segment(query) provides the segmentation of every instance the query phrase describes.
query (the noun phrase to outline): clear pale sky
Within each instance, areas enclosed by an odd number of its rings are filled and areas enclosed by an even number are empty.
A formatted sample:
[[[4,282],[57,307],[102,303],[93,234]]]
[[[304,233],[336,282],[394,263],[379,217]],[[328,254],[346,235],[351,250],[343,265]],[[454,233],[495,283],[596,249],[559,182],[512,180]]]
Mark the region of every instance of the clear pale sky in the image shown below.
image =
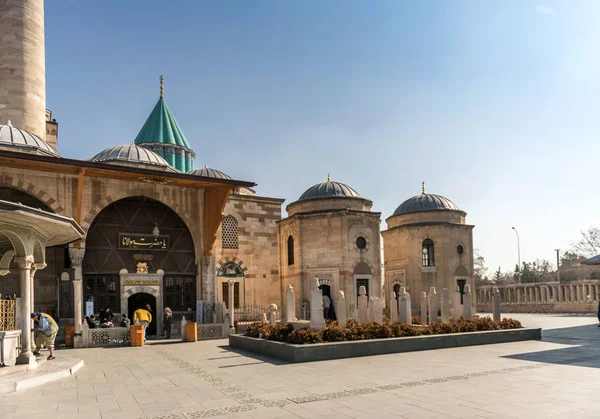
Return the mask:
[[[467,221],[475,225],[473,241],[492,269],[513,269],[518,257],[513,225],[520,232],[522,261],[545,257],[555,263],[555,248],[566,249],[581,231],[599,222],[600,198],[597,193],[600,120],[599,1],[532,2],[523,0],[471,1],[331,1],[315,0],[227,1],[157,0],[116,1],[46,0],[47,104],[59,122],[59,150],[63,156],[85,159],[110,146],[132,142],[158,98],[160,74],[165,75],[165,97],[196,154],[196,168],[207,164],[237,179],[256,181],[259,195],[286,198],[284,206],[297,199],[305,189],[328,178],[346,183],[374,202],[373,210],[382,212],[382,225],[400,203],[419,192],[424,180],[428,192],[445,195],[468,213]]]

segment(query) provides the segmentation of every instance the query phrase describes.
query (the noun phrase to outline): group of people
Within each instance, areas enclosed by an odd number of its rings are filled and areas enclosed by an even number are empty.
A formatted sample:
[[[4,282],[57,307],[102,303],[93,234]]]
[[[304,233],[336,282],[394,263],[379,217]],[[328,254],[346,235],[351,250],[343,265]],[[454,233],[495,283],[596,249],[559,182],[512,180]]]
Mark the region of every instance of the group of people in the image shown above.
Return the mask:
[[[55,320],[49,314],[40,312],[32,312],[30,316],[37,328],[38,335],[35,341],[36,349],[33,353],[36,357],[41,355],[40,350],[46,347],[49,351],[48,361],[55,359],[54,352],[55,340],[59,327]],[[84,318],[90,328],[109,327],[113,327],[117,320],[108,307],[100,311],[97,324],[96,320],[96,316],[92,314]],[[148,303],[144,308],[140,307],[134,313],[133,317],[134,323],[144,325],[144,336],[146,341],[147,335],[147,330],[152,321],[152,309]],[[163,314],[163,328],[167,339],[171,339],[171,332],[173,320],[173,315],[171,309],[166,307]],[[131,323],[127,315],[123,312],[119,326],[122,327],[129,327]]]

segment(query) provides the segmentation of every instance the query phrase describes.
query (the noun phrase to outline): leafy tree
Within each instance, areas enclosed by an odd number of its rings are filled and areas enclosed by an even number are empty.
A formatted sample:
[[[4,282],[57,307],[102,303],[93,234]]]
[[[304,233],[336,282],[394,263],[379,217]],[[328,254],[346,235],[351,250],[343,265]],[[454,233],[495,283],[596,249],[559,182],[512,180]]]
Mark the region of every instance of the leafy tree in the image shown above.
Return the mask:
[[[485,285],[491,283],[487,275],[488,268],[485,265],[485,261],[484,257],[480,255],[478,249],[474,249],[474,277],[476,285]]]

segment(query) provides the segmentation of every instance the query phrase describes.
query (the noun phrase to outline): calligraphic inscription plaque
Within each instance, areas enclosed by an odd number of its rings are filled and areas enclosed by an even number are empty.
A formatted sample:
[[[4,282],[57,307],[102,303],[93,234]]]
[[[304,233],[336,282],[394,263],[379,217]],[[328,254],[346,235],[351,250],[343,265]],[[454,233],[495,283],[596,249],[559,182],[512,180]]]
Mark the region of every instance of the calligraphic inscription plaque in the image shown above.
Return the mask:
[[[169,236],[163,235],[155,236],[151,235],[119,233],[119,239],[118,248],[122,249],[139,250],[137,249],[156,250],[164,251],[168,250],[169,242]]]
[[[160,285],[160,280],[156,279],[127,279],[123,281],[124,286],[130,286],[149,285]]]

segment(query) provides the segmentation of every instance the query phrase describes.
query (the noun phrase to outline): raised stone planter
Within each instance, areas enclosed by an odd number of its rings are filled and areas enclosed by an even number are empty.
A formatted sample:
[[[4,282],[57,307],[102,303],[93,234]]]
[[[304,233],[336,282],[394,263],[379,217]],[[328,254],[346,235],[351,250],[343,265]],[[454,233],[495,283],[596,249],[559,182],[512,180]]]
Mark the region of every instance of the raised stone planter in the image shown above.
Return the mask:
[[[285,343],[237,335],[229,335],[229,342],[230,346],[293,363],[318,361],[336,359],[417,351],[511,342],[541,339],[541,328],[523,328],[518,329],[447,334],[366,340],[299,345]]]

